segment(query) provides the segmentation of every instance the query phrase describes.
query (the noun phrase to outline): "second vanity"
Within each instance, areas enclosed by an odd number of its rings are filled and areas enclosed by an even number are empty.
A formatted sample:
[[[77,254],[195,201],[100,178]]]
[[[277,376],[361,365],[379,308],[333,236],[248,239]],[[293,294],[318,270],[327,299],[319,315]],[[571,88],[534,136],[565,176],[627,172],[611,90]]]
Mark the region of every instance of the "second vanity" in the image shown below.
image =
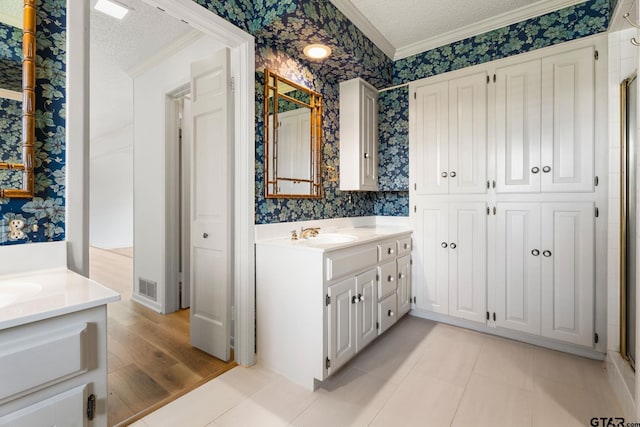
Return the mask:
[[[318,381],[324,381],[410,310],[411,304],[411,231],[405,226],[369,226],[331,230],[321,230],[316,237],[295,240],[285,237],[258,240],[256,244],[257,355],[261,363],[308,389],[315,389]]]

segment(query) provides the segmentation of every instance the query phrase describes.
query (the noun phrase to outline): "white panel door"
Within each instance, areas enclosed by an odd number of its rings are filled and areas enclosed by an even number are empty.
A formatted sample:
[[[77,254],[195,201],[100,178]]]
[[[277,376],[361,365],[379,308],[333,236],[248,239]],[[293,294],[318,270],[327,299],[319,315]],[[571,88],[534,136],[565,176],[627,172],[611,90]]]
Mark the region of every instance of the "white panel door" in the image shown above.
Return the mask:
[[[559,191],[564,192],[584,192],[593,191],[594,160],[595,105],[594,54],[593,46],[544,58],[542,58],[542,113],[541,188],[543,192]]]
[[[448,245],[449,259],[449,315],[483,323],[486,323],[486,283],[487,221],[486,202],[451,202],[449,206],[449,241]]]
[[[410,154],[415,157],[415,166],[416,194],[448,194],[448,132],[449,98],[448,81],[417,88],[415,101],[416,121],[415,130],[416,134],[415,141],[415,151]]]
[[[330,373],[334,371],[346,363],[356,352],[356,316],[355,303],[356,305],[355,283],[356,279],[353,277],[328,287],[327,293],[331,299],[328,309],[328,356],[330,360]]]
[[[594,204],[590,202],[556,202],[542,204],[542,246],[541,250],[542,274],[542,336],[591,347],[593,345],[594,319],[595,233]]]
[[[415,223],[415,233],[414,280],[417,308],[448,315],[449,311],[448,246],[448,203],[422,203],[417,204]]]
[[[191,294],[190,331],[192,345],[225,361],[230,358],[230,313],[232,274],[233,201],[231,188],[233,179],[232,160],[233,122],[230,89],[229,51],[224,49],[211,58],[191,64],[192,124],[192,154],[191,217],[192,221],[191,252]]]
[[[378,186],[378,129],[377,125],[378,115],[378,98],[377,93],[365,85],[361,85],[361,98],[362,112],[360,118],[361,122],[360,124],[362,133],[361,144],[361,152],[363,156],[363,162],[360,179],[361,183],[361,187],[370,190],[377,190]]]
[[[541,92],[541,85],[540,76],[541,72],[540,59],[497,69],[496,94],[496,111],[495,126],[497,158],[497,179],[496,192],[535,192],[540,191],[540,179],[541,175],[540,154]]]
[[[397,292],[398,318],[410,311],[411,305],[411,255],[407,255],[397,259],[397,268],[398,274],[397,289],[396,294]]]
[[[356,296],[358,300],[356,304],[356,326],[357,330],[356,335],[356,352],[360,351],[375,338],[377,337],[378,333],[376,326],[377,318],[378,298],[377,269],[373,269],[361,274],[356,277]]]
[[[456,79],[449,80],[449,169],[448,173],[449,187],[450,194],[486,193],[487,133],[487,75],[485,71]]]
[[[541,334],[540,319],[540,280],[542,251],[541,247],[540,218],[540,202],[502,202],[497,204],[495,249],[496,253],[495,261],[496,299],[496,325],[503,327],[537,335]]]

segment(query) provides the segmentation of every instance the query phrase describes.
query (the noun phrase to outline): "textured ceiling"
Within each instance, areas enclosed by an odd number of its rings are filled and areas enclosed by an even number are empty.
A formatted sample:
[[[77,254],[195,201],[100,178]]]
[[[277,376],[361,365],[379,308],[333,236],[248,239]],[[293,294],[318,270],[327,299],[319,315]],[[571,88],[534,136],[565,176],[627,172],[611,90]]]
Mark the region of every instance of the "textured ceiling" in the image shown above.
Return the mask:
[[[22,22],[23,0],[0,0],[0,21],[13,26],[17,27],[22,28]]]
[[[157,52],[193,31],[189,25],[175,19],[139,0],[118,0],[132,9],[121,22],[91,8],[90,25],[90,63],[91,112],[90,127],[91,139],[131,124],[133,119],[132,80],[127,71],[151,59]],[[95,5],[97,0],[92,0],[90,4]]]
[[[433,48],[547,13],[574,4],[583,2],[584,0],[446,0],[330,0],[391,58],[396,59],[416,54]]]

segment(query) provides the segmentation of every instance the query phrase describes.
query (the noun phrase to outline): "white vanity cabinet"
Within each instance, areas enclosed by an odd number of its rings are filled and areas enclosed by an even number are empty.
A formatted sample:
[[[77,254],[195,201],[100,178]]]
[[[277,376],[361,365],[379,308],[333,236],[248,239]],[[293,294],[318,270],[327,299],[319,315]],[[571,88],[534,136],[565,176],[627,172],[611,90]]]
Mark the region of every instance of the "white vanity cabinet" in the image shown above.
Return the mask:
[[[358,239],[344,244],[314,245],[312,238],[307,241],[293,241],[286,239],[258,241],[256,245],[257,354],[259,361],[292,381],[313,390],[317,382],[326,379],[395,323],[397,319],[408,312],[411,306],[411,233],[405,230],[381,233],[354,229]]]
[[[340,83],[340,116],[339,120],[340,134],[340,190],[345,191],[378,191],[378,93],[377,89],[362,79],[358,78]]]
[[[18,291],[16,301],[4,307],[0,315],[0,426],[28,426],[39,427],[45,425],[74,426],[106,426],[107,374],[107,328],[106,303],[119,299],[118,294],[74,273],[62,269],[47,271],[43,274],[19,277],[15,276],[9,280],[0,279],[0,289],[11,288]]]

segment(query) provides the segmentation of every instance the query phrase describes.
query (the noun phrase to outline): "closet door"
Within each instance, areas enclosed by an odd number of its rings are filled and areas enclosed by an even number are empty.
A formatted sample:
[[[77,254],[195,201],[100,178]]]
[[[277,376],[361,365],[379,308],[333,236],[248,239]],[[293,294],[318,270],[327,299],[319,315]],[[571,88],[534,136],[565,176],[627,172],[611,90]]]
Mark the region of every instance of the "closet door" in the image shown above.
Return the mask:
[[[350,359],[356,354],[356,325],[357,321],[356,317],[355,302],[356,279],[352,277],[332,285],[327,288],[327,293],[331,299],[331,303],[328,307],[327,319],[328,323],[328,356],[331,361],[330,374],[346,363]]]
[[[379,334],[376,326],[378,310],[378,293],[377,272],[375,268],[361,274],[356,277],[356,295],[357,301],[355,305],[356,315],[356,352],[360,351],[374,339]]]
[[[448,202],[423,202],[416,205],[415,227],[414,266],[414,278],[416,297],[416,308],[443,314],[448,314],[449,307],[448,298],[448,258],[449,254],[448,231]]]
[[[542,259],[540,224],[540,202],[499,202],[497,206],[495,248],[496,252],[495,265],[496,295],[496,325],[502,327],[538,335],[540,335],[540,292],[541,257]]]
[[[416,157],[415,163],[416,194],[446,194],[449,190],[448,186],[449,180],[448,160],[449,152],[448,146],[449,118],[448,82],[443,82],[417,88],[415,97],[416,127],[415,150],[410,154]]]
[[[594,202],[558,202],[546,203],[542,204],[542,245],[541,249],[542,275],[542,332],[543,336],[589,347],[593,345],[594,304],[595,240]]]
[[[551,56],[542,59],[542,113],[541,188],[543,192],[584,192],[593,191],[594,161],[595,89],[594,48],[589,47]]]
[[[449,188],[449,193],[454,194],[486,193],[486,170],[487,156],[486,152],[487,140],[487,72],[478,73],[455,79],[449,80],[449,168],[448,172]]]
[[[360,184],[362,189],[366,189],[370,191],[377,191],[378,187],[378,92],[366,85],[361,85],[360,89],[361,117],[360,115],[361,141],[361,153],[363,153],[362,165],[360,173]]]
[[[487,241],[486,235],[487,225],[486,202],[450,202],[449,207],[449,315],[483,323],[486,323],[486,263]]]
[[[497,179],[496,192],[535,192],[540,191],[540,177],[542,173],[540,162],[541,87],[540,76],[541,72],[540,59],[497,69],[496,76],[496,119]]]

